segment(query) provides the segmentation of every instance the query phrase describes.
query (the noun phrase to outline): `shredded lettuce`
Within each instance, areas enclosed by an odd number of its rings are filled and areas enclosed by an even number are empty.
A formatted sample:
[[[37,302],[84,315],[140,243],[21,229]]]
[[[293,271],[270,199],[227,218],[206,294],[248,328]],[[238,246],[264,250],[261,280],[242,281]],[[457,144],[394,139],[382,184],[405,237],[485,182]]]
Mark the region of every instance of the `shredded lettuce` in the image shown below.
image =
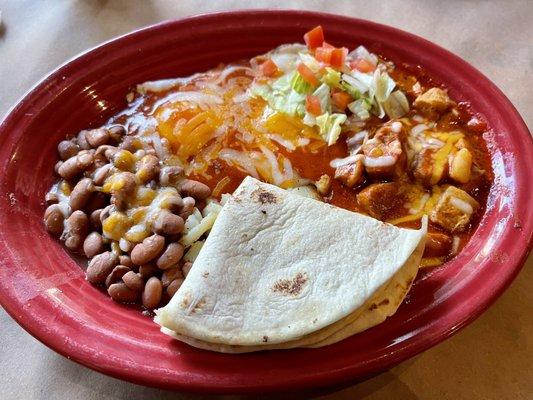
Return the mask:
[[[372,106],[370,102],[367,98],[361,98],[349,104],[348,105],[349,110],[361,121],[367,120],[370,116],[369,112]]]
[[[376,55],[371,53],[363,46],[360,46],[348,54],[348,58],[359,59],[363,59],[369,62],[375,66],[378,62],[378,59]]]
[[[373,86],[374,90],[374,95],[377,101],[381,103],[385,101],[389,96],[392,92],[396,84],[392,78],[385,72],[381,73],[379,70],[375,70],[373,78],[374,84]]]
[[[307,53],[300,52],[299,55],[301,62],[305,64],[312,72],[316,74],[319,73],[322,68],[322,66],[314,57]]]
[[[329,67],[326,67],[326,71],[322,78],[322,81],[332,88],[337,88],[341,87],[341,73]]]
[[[396,85],[394,81],[386,72],[382,72],[376,69],[373,75],[373,83],[370,88],[369,93],[370,98],[374,100],[373,102],[372,113],[381,118],[385,117],[385,112],[383,107],[383,103],[387,100]]]
[[[318,98],[320,103],[321,109],[323,113],[327,112],[331,112],[331,106],[330,89],[328,85],[324,83],[323,82],[312,94],[312,95]]]
[[[309,126],[312,127],[316,125],[316,117],[312,114],[306,111],[302,121],[304,124]]]
[[[362,95],[370,91],[372,87],[373,83],[373,79],[372,75],[366,74],[355,70],[349,73],[342,73],[342,80],[345,85],[348,85],[353,88]]]
[[[291,80],[291,88],[297,92],[298,93],[306,93],[311,89],[311,85],[305,81],[300,73],[296,72],[293,76]]]
[[[385,102],[383,102],[383,106],[384,110],[389,117],[390,118],[400,118],[404,116],[409,110],[409,104],[408,100],[403,92],[399,90],[395,90],[397,91],[392,92]]]
[[[368,120],[372,113],[382,119],[386,115],[390,118],[400,118],[409,111],[409,103],[404,93],[399,90],[395,90],[396,83],[388,74],[384,65],[378,65],[378,58],[361,45],[347,56],[352,59],[363,59],[377,66],[374,72],[366,73],[356,70],[345,72],[341,72],[329,67],[324,68],[323,64],[318,61],[307,50],[297,49],[289,49],[280,59],[289,70],[282,76],[266,84],[256,84],[252,87],[251,94],[266,99],[271,109],[293,116],[300,117],[305,125],[318,128],[320,134],[329,145],[337,141],[341,132],[341,126],[347,121],[347,115],[332,107],[331,94],[332,90],[342,90],[348,93],[354,100],[347,106],[353,115],[350,119],[359,122]],[[316,74],[320,76],[321,84],[313,91],[312,86],[306,82],[296,68],[297,62],[301,62]],[[305,111],[305,105],[306,97],[311,94],[318,97],[323,115],[317,116]]]
[[[338,139],[340,135],[341,131],[341,125],[346,121],[347,117],[345,114],[329,114],[327,112],[317,117],[316,118],[316,123],[319,129],[320,134],[329,145],[334,144]]]
[[[284,75],[270,84],[254,85],[251,92],[253,96],[260,97],[267,101],[270,107],[274,110],[294,116],[303,116],[305,113],[305,103],[306,93],[300,93],[293,89],[292,84],[294,78],[297,73],[298,72],[294,71],[292,73]]]

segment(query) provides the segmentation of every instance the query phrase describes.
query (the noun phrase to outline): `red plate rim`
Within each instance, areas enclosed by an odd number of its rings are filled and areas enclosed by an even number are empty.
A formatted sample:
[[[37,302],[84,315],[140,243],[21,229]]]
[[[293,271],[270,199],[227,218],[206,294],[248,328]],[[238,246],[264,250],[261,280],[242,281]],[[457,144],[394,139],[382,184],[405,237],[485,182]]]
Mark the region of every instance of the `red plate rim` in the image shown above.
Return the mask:
[[[299,389],[325,386],[362,378],[386,369],[423,351],[447,338],[475,319],[502,294],[519,272],[531,249],[533,228],[530,219],[523,220],[521,232],[510,230],[506,233],[506,242],[514,242],[507,252],[509,262],[499,274],[499,279],[482,298],[478,298],[476,304],[456,312],[453,323],[428,324],[423,334],[416,335],[404,341],[402,346],[389,352],[385,358],[376,358],[357,365],[350,365],[312,375],[299,374],[295,370],[295,376],[277,381],[254,381],[219,380],[210,382],[197,376],[177,375],[173,378],[148,375],[142,367],[125,371],[122,364],[113,360],[102,361],[103,355],[97,351],[84,351],[66,343],[51,331],[32,324],[35,317],[22,307],[15,294],[15,288],[0,282],[0,302],[9,314],[28,332],[53,350],[79,363],[109,375],[136,383],[163,388],[205,392],[263,392],[267,390]],[[512,169],[516,190],[517,203],[525,208],[524,215],[530,218],[532,213],[528,190],[533,178],[532,168],[529,160],[533,160],[533,141],[526,125],[512,104],[492,82],[468,63],[446,50],[422,38],[395,28],[365,20],[317,12],[289,10],[241,10],[200,15],[173,21],[164,22],[135,31],[106,42],[78,55],[56,69],[32,88],[8,113],[0,125],[0,148],[5,145],[9,127],[25,112],[31,110],[33,98],[43,96],[49,83],[60,79],[70,69],[87,59],[95,52],[141,37],[147,37],[159,30],[183,24],[200,24],[217,20],[256,17],[274,18],[279,17],[301,17],[345,24],[349,23],[363,25],[369,29],[382,31],[415,45],[423,51],[431,52],[433,56],[443,57],[463,75],[478,82],[499,106],[499,112],[507,115],[507,124],[513,128],[513,142],[521,143],[522,151]],[[2,256],[2,264],[9,263],[8,257]],[[6,250],[7,243],[1,241],[0,245]]]

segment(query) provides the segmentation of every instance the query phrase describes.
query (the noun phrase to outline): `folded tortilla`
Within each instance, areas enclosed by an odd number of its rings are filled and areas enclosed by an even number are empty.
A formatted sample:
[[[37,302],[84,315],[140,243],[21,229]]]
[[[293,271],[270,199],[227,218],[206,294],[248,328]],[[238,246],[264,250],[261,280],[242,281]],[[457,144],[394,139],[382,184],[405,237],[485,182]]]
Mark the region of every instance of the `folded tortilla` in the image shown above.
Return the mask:
[[[336,342],[379,323],[396,311],[414,280],[424,248],[426,224],[419,230],[402,229],[359,214],[289,192],[247,177],[223,207],[202,249],[182,286],[166,306],[156,311],[155,321],[162,326],[162,331],[196,347],[217,351],[234,353],[291,347],[319,347]]]

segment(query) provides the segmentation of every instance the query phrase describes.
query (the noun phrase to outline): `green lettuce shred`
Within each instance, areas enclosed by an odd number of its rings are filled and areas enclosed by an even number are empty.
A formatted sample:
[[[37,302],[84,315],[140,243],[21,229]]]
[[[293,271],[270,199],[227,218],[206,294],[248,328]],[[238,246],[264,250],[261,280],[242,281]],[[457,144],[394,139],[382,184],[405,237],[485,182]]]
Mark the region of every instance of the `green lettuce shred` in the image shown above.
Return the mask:
[[[269,105],[272,109],[293,116],[298,116],[303,117],[305,113],[305,102],[306,94],[297,92],[292,86],[292,84],[296,71],[282,76],[270,84],[254,85],[252,89],[252,95],[263,98]]]
[[[320,134],[328,144],[328,146],[334,144],[338,139],[340,135],[341,131],[341,125],[346,121],[347,117],[345,114],[336,113],[331,114],[327,113],[327,112],[317,117],[316,118],[316,123],[319,129]]]
[[[297,92],[298,93],[303,94],[301,93],[306,93],[311,89],[311,85],[305,81],[300,73],[296,72],[295,72],[291,80],[291,88]]]

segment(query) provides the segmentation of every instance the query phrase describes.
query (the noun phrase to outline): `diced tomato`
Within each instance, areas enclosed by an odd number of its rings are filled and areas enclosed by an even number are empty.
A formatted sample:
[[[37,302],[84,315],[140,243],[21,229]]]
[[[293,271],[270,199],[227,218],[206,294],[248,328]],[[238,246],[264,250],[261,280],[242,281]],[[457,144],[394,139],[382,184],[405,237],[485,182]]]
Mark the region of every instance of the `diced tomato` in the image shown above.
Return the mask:
[[[306,111],[307,111],[312,114],[317,116],[321,114],[322,114],[320,102],[318,97],[316,96],[308,95],[306,98]]]
[[[325,41],[324,41],[321,46],[328,49],[335,49],[335,47],[334,46],[330,44]]]
[[[266,61],[261,64],[260,68],[261,72],[264,76],[271,77],[275,76],[278,74],[279,70],[277,66],[271,59],[267,59]]]
[[[335,106],[341,110],[344,110],[347,106],[352,100],[352,98],[348,93],[344,92],[336,92],[332,94],[332,101]]]
[[[361,72],[366,73],[374,71],[376,67],[370,62],[364,59],[358,59],[351,62],[350,61],[350,65],[351,69],[356,69]]]
[[[317,78],[310,68],[308,68],[305,64],[301,63],[300,63],[297,68],[298,71],[302,76],[305,81],[313,86],[317,86],[319,82]]]
[[[331,66],[335,68],[342,68],[344,64],[346,56],[348,53],[348,49],[343,47],[344,48],[337,48],[332,51],[330,62]]]
[[[311,30],[304,34],[304,40],[309,49],[314,49],[317,47],[321,46],[324,41],[324,36],[322,27],[319,25]]]
[[[327,64],[330,64],[332,55],[334,48],[326,47],[322,46],[317,48],[316,47],[314,55],[316,59],[320,62]]]

